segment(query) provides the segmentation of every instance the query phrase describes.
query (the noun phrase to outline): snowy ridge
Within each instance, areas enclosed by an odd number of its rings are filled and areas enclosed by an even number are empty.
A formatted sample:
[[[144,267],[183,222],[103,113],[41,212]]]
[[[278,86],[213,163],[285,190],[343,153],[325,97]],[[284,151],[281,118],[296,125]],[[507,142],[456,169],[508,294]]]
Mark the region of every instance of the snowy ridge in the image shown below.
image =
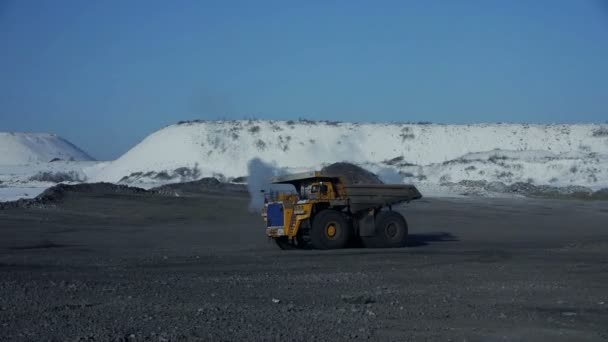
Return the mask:
[[[77,161],[91,161],[94,159],[83,151],[66,140],[54,134],[38,133],[14,133],[0,132],[0,165],[22,165],[34,163],[47,163],[54,159]]]
[[[608,186],[608,124],[544,125],[508,124],[441,125],[435,124],[367,124],[305,121],[273,121],[243,120],[239,121],[207,121],[187,122],[169,126],[152,134],[117,160],[106,165],[91,180],[129,183],[140,182],[163,182],[187,180],[210,176],[228,179],[247,175],[247,162],[256,157],[280,167],[296,170],[317,169],[329,163],[340,161],[354,162],[376,172],[390,182],[409,182],[438,184],[471,180],[500,181],[506,183],[523,182],[561,186],[578,185],[599,188]]]

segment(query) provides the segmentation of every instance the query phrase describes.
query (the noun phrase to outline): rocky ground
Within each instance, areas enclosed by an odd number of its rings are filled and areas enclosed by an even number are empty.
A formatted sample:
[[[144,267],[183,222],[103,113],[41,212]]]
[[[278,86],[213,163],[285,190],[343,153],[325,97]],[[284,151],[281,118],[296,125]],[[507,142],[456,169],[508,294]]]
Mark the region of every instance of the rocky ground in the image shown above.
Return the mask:
[[[519,182],[508,184],[497,182],[463,180],[457,183],[446,183],[440,184],[453,192],[462,194],[460,195],[477,197],[480,196],[492,196],[512,195],[529,197],[534,198],[561,199],[603,200],[608,200],[608,188],[603,188],[596,190],[582,186],[565,186],[559,187],[547,185],[536,185],[529,183]]]
[[[608,203],[604,201],[529,199],[424,199],[399,208],[410,222],[410,247],[399,249],[350,249],[331,251],[282,251],[265,239],[261,217],[247,211],[248,195],[241,191],[206,191],[182,190],[189,195],[152,194],[136,190],[64,192],[54,206],[14,207],[0,210],[0,341],[88,341],[295,340],[334,341],[338,340],[419,341],[604,341],[608,339]]]

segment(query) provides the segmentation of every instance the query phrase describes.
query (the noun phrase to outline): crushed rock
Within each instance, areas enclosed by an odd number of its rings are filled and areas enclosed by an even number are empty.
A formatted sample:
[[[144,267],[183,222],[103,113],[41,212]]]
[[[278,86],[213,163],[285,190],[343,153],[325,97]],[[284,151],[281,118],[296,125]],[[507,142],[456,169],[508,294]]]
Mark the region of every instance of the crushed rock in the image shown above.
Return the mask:
[[[343,177],[347,184],[383,184],[379,177],[373,173],[359,166],[350,163],[344,162],[337,162],[324,167],[321,171],[325,173],[339,175]]]

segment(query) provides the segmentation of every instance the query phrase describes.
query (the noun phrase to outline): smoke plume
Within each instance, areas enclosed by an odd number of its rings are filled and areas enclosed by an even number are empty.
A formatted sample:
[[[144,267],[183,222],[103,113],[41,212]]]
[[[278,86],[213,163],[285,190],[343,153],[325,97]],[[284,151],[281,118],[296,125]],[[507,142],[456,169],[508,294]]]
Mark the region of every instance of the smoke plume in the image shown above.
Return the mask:
[[[390,184],[398,184],[403,183],[403,176],[398,173],[398,171],[393,168],[391,168],[386,167],[380,169],[376,172],[378,176],[383,183]]]
[[[264,204],[264,193],[260,192],[263,190],[267,192],[270,188],[270,178],[284,173],[285,172],[275,165],[265,162],[258,158],[253,158],[248,163],[248,172],[247,185],[250,196],[249,210],[253,212],[259,212],[262,208]]]

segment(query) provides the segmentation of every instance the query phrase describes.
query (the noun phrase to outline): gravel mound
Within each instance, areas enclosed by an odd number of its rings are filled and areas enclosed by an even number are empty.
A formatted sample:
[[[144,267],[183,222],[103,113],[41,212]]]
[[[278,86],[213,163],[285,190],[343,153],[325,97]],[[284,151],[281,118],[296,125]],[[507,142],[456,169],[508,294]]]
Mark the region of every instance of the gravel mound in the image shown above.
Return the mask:
[[[535,185],[530,183],[518,182],[508,185],[504,183],[495,181],[493,182],[488,182],[484,180],[477,181],[469,180],[464,180],[457,183],[445,183],[445,185],[458,185],[470,189],[466,192],[473,193],[477,190],[483,190],[491,192],[500,193],[518,194],[530,197],[557,198],[562,198],[602,200],[608,200],[608,189],[602,189],[595,191],[588,187],[571,185],[571,186],[558,187],[546,185]]]
[[[64,172],[60,172],[42,171],[44,172],[39,172],[33,176],[28,180],[32,181],[49,182],[55,183],[70,182],[80,182],[84,180],[77,172],[73,171]]]
[[[147,190],[140,188],[123,185],[118,185],[110,183],[82,183],[80,184],[59,184],[49,188],[33,199],[21,199],[16,201],[0,202],[0,209],[17,208],[41,208],[53,206],[62,201],[68,193],[84,193],[100,195],[115,194],[119,194],[128,195],[150,193]]]
[[[345,180],[347,184],[383,184],[383,182],[379,179],[377,175],[363,168],[353,164],[344,162],[338,162],[324,167],[321,171],[326,173],[331,174],[342,176]]]
[[[195,181],[169,184],[150,189],[150,191],[156,193],[164,195],[179,196],[191,194],[196,194],[214,192],[247,192],[247,187],[243,184],[224,183],[213,177],[208,177]]]
[[[608,200],[608,188],[604,188],[594,192],[592,195],[593,198],[596,199]]]
[[[0,202],[0,209],[17,208],[41,208],[53,206],[61,202],[68,193],[82,193],[100,195],[149,195],[182,196],[206,193],[235,192],[247,192],[247,187],[243,184],[224,183],[215,178],[210,177],[191,182],[175,183],[169,184],[146,190],[142,188],[124,185],[120,185],[111,183],[101,183],[59,184],[49,188],[33,199],[21,199],[16,201]]]
[[[59,184],[46,190],[37,197],[52,198],[59,198],[70,192],[75,193],[84,193],[107,194],[126,194],[124,195],[148,193],[148,191],[141,188],[124,185],[117,185],[117,184],[101,182],[102,183],[85,183],[69,185],[70,184]]]

